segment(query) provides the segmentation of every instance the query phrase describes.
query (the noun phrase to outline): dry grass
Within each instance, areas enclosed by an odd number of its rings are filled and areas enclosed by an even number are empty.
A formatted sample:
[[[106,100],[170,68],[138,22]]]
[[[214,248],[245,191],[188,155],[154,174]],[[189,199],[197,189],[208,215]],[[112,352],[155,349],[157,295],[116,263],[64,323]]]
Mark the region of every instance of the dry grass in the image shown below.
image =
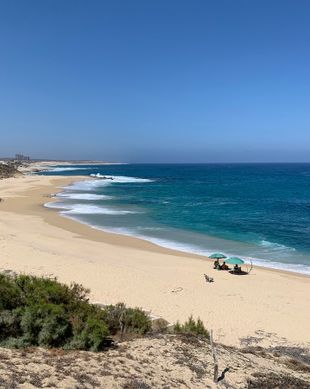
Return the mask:
[[[7,389],[51,387],[65,389],[121,388],[128,389],[146,389],[153,388],[170,389],[174,388],[181,389],[185,388],[202,389],[213,387],[213,360],[209,343],[193,336],[175,335],[158,335],[153,337],[139,338],[131,341],[123,342],[116,348],[100,353],[76,351],[67,351],[56,349],[46,350],[33,348],[22,350],[0,349],[0,388]],[[310,378],[309,365],[303,361],[298,360],[288,355],[297,354],[297,349],[267,350],[257,347],[249,347],[241,350],[221,345],[216,345],[219,364],[219,376],[218,388],[258,389],[293,388],[310,389]],[[305,360],[305,350],[300,349],[299,355]]]
[[[250,389],[278,389],[276,388],[283,389],[310,389],[310,383],[304,380],[297,377],[294,377],[288,374],[282,374],[268,373],[267,375],[263,373],[254,373],[252,378],[248,379],[248,384],[247,388]]]

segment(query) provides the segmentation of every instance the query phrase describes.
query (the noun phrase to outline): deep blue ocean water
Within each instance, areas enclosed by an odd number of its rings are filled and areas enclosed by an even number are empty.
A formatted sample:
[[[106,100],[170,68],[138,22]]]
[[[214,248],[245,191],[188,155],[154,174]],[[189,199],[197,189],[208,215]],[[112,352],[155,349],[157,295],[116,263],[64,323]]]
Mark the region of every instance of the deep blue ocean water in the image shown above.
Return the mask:
[[[216,251],[253,259],[254,263],[270,267],[283,268],[310,274],[310,164],[137,164],[107,165],[60,166],[54,167],[42,174],[63,175],[97,175],[112,176],[113,180],[92,179],[88,181],[80,182],[66,188],[58,195],[59,201],[50,206],[58,208],[64,215],[101,229],[141,237],[163,246],[206,255]]]

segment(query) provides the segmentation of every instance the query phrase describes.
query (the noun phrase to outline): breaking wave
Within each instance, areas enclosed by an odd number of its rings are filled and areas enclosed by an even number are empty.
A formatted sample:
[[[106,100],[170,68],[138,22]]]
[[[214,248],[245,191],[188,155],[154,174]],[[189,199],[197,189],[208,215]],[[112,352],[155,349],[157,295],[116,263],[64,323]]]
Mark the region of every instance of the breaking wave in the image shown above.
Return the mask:
[[[111,196],[103,195],[87,193],[73,193],[63,192],[58,194],[57,193],[56,197],[69,199],[76,200],[108,200],[114,198]]]
[[[76,167],[54,167],[56,168],[51,168],[47,170],[44,171],[47,172],[59,172],[72,171],[81,170],[85,170],[88,168]]]
[[[67,204],[61,203],[54,202],[45,204],[46,207],[51,208],[62,209],[61,214],[65,214],[72,215],[70,214],[79,215],[77,214],[84,215],[100,214],[111,215],[123,215],[136,213],[136,212],[106,207],[102,207],[94,205],[80,204]]]
[[[99,173],[95,174],[90,174],[91,177],[102,179],[106,179],[106,181],[110,181],[114,183],[136,183],[153,182],[153,180],[149,179],[140,178],[136,177],[124,176],[116,176],[106,175],[102,175]]]

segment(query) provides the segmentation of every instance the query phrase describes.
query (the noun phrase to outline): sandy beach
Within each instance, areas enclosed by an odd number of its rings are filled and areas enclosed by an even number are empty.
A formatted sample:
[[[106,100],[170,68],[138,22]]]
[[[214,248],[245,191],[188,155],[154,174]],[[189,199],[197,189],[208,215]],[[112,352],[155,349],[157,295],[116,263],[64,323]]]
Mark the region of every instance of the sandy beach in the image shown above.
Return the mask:
[[[213,263],[205,258],[163,248],[139,239],[99,231],[59,215],[57,211],[43,206],[62,187],[84,177],[63,177],[25,175],[0,181],[0,236],[0,269],[42,275],[54,275],[61,281],[69,283],[75,281],[91,289],[91,298],[93,302],[110,303],[124,302],[128,305],[141,307],[155,315],[163,317],[172,323],[177,320],[184,321],[190,315],[201,318],[209,329],[213,329],[216,340],[229,345],[238,345],[247,343],[265,346],[279,344],[310,345],[310,337],[308,329],[310,320],[310,277],[298,274],[255,267],[248,276],[235,276],[223,271],[213,270]],[[203,273],[215,278],[215,282],[211,284],[205,282]]]

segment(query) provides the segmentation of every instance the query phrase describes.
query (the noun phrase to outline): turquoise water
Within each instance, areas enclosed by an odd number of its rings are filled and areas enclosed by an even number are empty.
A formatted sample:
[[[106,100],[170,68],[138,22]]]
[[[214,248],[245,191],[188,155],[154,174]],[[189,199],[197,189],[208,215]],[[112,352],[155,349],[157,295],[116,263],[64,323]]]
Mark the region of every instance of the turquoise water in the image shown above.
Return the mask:
[[[215,250],[244,257],[264,266],[286,269],[310,274],[310,164],[232,164],[144,165],[112,165],[56,166],[43,174],[64,175],[97,175],[112,176],[113,180],[94,179],[67,187],[59,196],[59,202],[49,205],[58,208],[62,214],[101,229],[144,238],[163,246],[206,255]]]

